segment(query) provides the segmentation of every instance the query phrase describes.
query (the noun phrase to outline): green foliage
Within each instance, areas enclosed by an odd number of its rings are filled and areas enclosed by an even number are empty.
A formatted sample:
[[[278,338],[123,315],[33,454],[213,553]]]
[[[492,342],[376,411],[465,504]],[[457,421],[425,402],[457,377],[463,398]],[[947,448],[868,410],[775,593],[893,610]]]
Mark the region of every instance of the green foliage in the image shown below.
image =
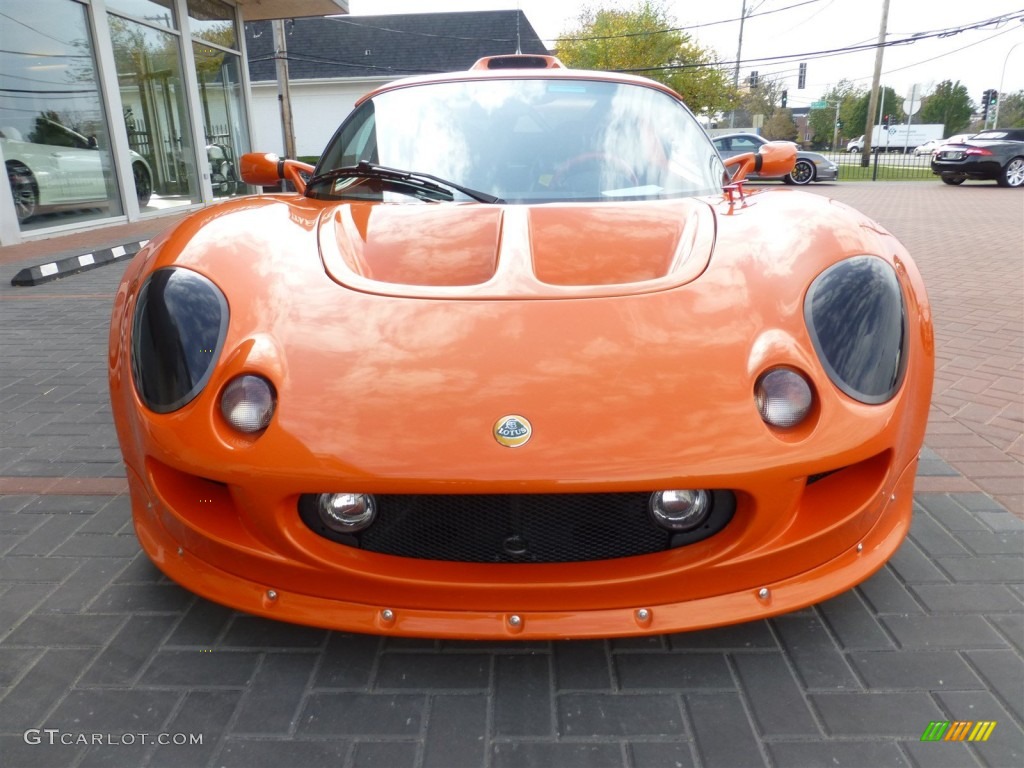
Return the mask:
[[[788,109],[779,109],[776,110],[763,127],[762,134],[765,138],[776,140],[782,140],[795,141],[798,136],[798,129],[792,118],[791,111]]]
[[[732,108],[738,97],[731,83],[731,72],[721,66],[717,54],[694,43],[689,35],[671,28],[679,26],[663,6],[650,0],[640,0],[632,10],[587,7],[582,10],[573,28],[560,34],[557,56],[569,67],[584,69],[633,72],[663,83],[680,93],[692,112],[709,115]],[[670,67],[666,69],[645,71],[654,67]]]
[[[1024,127],[1024,90],[1015,93],[1005,94],[999,104],[999,116],[998,127],[1003,128],[1019,128]]]
[[[874,116],[872,120],[872,127],[882,124],[883,115],[890,115],[890,125],[902,124],[906,122],[906,115],[902,108],[903,98],[897,95],[894,89],[888,87],[884,87],[879,89],[879,95]],[[865,133],[866,120],[870,103],[870,92],[865,92],[859,99],[855,107],[855,121],[850,128],[853,136],[859,136]]]
[[[775,106],[781,102],[781,94],[785,84],[779,80],[770,80],[762,77],[755,88],[748,88],[740,94],[740,104],[736,112],[735,125],[755,125],[754,116],[759,115],[769,121],[781,107]]]
[[[921,123],[941,123],[945,125],[944,138],[963,132],[970,124],[974,108],[966,87],[959,82],[945,81],[940,83],[931,94],[923,99]]]
[[[821,99],[829,103],[829,108],[820,110],[811,110],[808,121],[814,146],[830,146],[833,140],[837,114],[836,107],[838,102],[838,118],[843,126],[838,135],[837,148],[844,148],[850,139],[856,138],[864,134],[870,100],[870,90],[856,87],[847,80],[841,80],[837,85],[822,95]],[[906,122],[907,117],[902,108],[903,99],[890,87],[882,87],[879,92],[879,96],[872,125],[879,125],[883,114],[890,114],[891,124],[899,124]]]

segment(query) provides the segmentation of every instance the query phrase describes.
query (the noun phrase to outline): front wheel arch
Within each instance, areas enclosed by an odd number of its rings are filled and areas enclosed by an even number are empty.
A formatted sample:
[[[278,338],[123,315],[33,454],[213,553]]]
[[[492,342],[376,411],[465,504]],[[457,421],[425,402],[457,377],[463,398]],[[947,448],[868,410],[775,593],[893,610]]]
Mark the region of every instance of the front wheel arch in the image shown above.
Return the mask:
[[[1010,159],[1001,169],[997,177],[997,183],[1003,187],[1020,188],[1024,187],[1024,156],[1018,156]]]

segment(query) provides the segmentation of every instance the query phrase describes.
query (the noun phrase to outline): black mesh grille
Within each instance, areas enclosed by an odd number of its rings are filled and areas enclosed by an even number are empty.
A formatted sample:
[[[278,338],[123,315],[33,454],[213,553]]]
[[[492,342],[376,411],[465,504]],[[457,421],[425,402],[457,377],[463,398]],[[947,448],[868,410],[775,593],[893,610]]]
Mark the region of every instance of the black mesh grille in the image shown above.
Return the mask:
[[[476,562],[567,562],[619,558],[661,551],[669,547],[670,535],[655,525],[647,513],[649,493],[627,494],[437,495],[379,495],[378,521],[360,536],[360,546],[369,551],[425,559]]]
[[[568,562],[620,558],[663,551],[670,547],[671,534],[656,526],[648,513],[649,493],[616,493],[602,494],[444,495],[377,495],[378,517],[369,529],[347,540],[368,551],[420,559],[470,562],[517,563]],[[304,510],[303,518],[313,523]]]

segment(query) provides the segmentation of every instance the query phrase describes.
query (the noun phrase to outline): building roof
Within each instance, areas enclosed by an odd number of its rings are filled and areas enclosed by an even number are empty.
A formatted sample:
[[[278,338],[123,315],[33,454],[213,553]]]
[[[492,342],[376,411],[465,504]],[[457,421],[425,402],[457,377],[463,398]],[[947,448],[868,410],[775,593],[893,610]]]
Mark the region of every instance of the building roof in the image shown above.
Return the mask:
[[[295,18],[307,16],[323,16],[328,14],[343,13],[349,13],[349,5],[348,0],[234,0],[241,7],[243,20],[248,21],[267,19],[274,19]]]
[[[465,70],[483,56],[515,53],[518,45],[522,53],[543,54],[548,52],[522,10],[460,12],[308,18],[285,21],[290,80],[350,77],[393,77]],[[246,43],[250,77],[253,82],[276,80],[274,56],[274,37],[270,21],[246,23]]]

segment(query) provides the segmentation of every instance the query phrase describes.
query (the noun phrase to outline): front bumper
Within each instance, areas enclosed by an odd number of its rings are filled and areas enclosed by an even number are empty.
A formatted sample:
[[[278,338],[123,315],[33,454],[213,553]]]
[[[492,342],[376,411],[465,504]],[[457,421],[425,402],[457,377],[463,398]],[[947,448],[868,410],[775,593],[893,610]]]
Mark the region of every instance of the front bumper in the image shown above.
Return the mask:
[[[813,604],[849,589],[881,567],[901,543],[910,525],[916,459],[897,473],[885,453],[812,485],[796,488],[776,510],[748,497],[730,527],[705,542],[655,555],[581,563],[518,565],[434,562],[367,553],[324,540],[293,520],[289,498],[280,504],[260,502],[263,491],[184,481],[181,475],[128,471],[134,518],[140,543],[156,565],[169,577],[195,593],[237,609],[269,618],[339,630],[407,636],[473,639],[537,639],[602,637],[679,632],[765,618]],[[261,504],[280,540],[268,547],[266,532],[253,535],[237,513],[244,506],[249,520]],[[774,519],[785,507],[789,512],[785,520]]]
[[[816,164],[816,181],[834,181],[839,179],[839,167],[836,165]]]

